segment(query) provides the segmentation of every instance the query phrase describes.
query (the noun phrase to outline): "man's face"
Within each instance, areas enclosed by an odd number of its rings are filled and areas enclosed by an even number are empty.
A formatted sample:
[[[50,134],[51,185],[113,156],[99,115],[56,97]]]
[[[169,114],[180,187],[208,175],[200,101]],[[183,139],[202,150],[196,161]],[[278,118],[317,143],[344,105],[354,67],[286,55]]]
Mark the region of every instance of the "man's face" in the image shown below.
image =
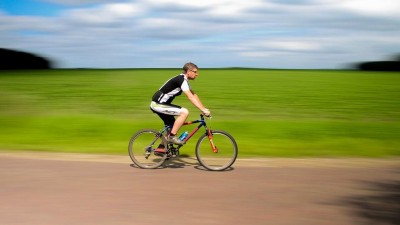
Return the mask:
[[[198,69],[194,68],[190,69],[189,69],[187,73],[187,78],[190,80],[194,80],[198,75]]]

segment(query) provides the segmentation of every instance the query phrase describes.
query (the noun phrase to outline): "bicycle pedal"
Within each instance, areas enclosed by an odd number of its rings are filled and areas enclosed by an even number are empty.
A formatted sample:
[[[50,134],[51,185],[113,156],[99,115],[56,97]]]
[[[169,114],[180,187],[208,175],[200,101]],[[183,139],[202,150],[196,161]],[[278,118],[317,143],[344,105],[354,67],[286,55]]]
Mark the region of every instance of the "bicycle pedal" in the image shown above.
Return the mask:
[[[167,159],[171,158],[175,158],[179,155],[175,154],[169,152],[167,155]]]

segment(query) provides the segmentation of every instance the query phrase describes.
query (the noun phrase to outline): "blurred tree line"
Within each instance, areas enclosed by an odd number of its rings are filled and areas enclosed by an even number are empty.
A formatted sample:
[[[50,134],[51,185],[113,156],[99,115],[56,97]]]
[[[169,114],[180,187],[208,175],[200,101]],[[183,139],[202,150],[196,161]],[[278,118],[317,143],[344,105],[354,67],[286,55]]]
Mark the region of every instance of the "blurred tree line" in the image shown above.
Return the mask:
[[[398,56],[393,59],[395,60],[379,61],[364,62],[357,64],[357,69],[361,70],[372,71],[400,71],[400,55],[398,55]]]
[[[45,58],[31,53],[19,51],[8,49],[0,48],[0,70],[14,70],[37,69],[52,69],[52,62]],[[365,62],[357,63],[355,67],[360,70],[373,71],[400,71],[400,54],[394,60],[386,61],[377,61]]]
[[[30,53],[19,51],[1,48],[0,49],[0,70],[23,70],[28,69],[26,70],[35,69],[51,69],[52,67],[52,63],[47,59],[43,57]]]

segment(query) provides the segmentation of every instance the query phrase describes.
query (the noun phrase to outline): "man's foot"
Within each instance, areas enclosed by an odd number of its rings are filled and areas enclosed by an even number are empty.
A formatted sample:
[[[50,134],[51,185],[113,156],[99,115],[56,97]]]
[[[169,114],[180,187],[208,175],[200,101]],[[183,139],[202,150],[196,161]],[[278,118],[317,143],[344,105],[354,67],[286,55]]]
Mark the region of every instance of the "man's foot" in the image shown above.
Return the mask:
[[[182,141],[176,136],[170,136],[167,138],[167,142],[170,144],[172,144],[183,145],[183,141]]]

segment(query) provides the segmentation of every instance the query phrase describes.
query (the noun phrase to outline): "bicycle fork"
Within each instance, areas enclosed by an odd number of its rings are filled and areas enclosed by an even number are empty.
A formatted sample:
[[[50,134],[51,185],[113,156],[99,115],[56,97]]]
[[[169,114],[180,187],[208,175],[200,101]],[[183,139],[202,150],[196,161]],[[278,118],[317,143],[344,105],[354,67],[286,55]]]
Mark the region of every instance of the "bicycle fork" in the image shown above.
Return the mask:
[[[215,145],[213,141],[213,135],[211,129],[207,129],[207,135],[212,149],[214,153],[218,153],[218,149]]]

